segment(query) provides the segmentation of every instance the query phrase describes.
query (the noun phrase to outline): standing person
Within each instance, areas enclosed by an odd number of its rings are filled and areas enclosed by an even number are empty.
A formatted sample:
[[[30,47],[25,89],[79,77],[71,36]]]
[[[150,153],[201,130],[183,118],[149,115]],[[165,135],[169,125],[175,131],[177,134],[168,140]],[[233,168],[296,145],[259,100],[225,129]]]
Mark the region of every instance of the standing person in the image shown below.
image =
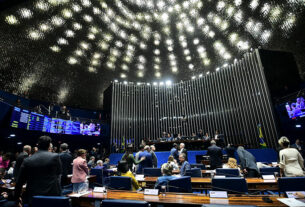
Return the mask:
[[[97,156],[98,153],[97,150],[95,147],[92,147],[92,149],[90,153],[90,157],[92,157],[93,156],[96,160]]]
[[[304,176],[304,170],[303,172],[304,166],[304,162],[303,158],[297,149],[289,147],[290,142],[288,138],[286,137],[281,137],[279,141],[278,142],[282,147],[283,149],[279,152],[280,158],[280,164],[281,174],[283,174],[287,177],[302,176]]]
[[[143,169],[146,168],[151,168],[152,166],[152,155],[148,152],[150,149],[150,147],[149,146],[145,146],[144,149],[144,151],[139,154],[139,158],[142,159],[143,159],[144,156],[145,158],[141,163],[140,161],[139,166],[137,172],[138,174],[142,174],[143,173]]]
[[[204,130],[200,129],[197,134],[197,138],[199,139],[203,139],[204,136],[203,131]]]
[[[300,143],[300,140],[298,139],[296,139],[295,143],[291,145],[291,148],[295,148],[296,149],[300,152],[302,152],[302,147]]]
[[[133,165],[137,165],[145,159],[145,157],[143,157],[138,161],[134,158],[133,153],[133,148],[132,144],[129,144],[127,147],[125,154],[122,156],[121,161],[126,161],[128,166],[128,168],[132,173],[133,169]],[[143,150],[144,152],[144,148],[143,146]]]
[[[186,161],[186,155],[183,153],[179,155],[179,160],[182,165],[181,164],[180,174],[181,176],[185,176],[186,174],[186,170],[190,170],[191,168],[191,167],[188,161]]]
[[[187,150],[185,148],[185,144],[184,143],[180,143],[180,146],[179,155],[183,153],[186,155],[186,160],[188,160],[187,157]]]
[[[141,152],[144,152],[144,145],[141,145],[140,143],[139,150],[136,154],[135,159],[137,162],[140,161],[140,157],[139,156]],[[135,169],[137,173],[139,166],[140,165],[136,165]]]
[[[22,186],[27,182],[26,191],[27,195],[26,198],[31,206],[32,197],[36,195],[51,196],[61,196],[61,189],[59,181],[60,176],[62,167],[59,155],[55,153],[48,152],[51,142],[51,138],[47,136],[41,136],[38,141],[38,151],[33,155],[25,159],[24,160],[21,166],[17,180],[15,190],[15,197],[20,204],[21,202],[21,198]]]
[[[82,149],[79,149],[77,153],[77,155],[78,157],[73,160],[73,173],[71,181],[73,185],[73,192],[77,192],[81,189],[82,189],[86,181],[86,176],[88,175],[89,169],[87,165],[86,158],[86,150]]]
[[[216,142],[217,141],[213,140],[210,142],[211,146],[209,148],[208,146],[207,154],[210,158],[210,168],[213,170],[217,168],[221,168],[222,166],[222,155],[223,157],[222,149],[220,147],[216,146]]]
[[[225,150],[226,150],[226,152],[229,158],[235,158],[235,148],[233,144],[228,144]]]
[[[71,154],[69,152],[68,148],[68,144],[66,143],[62,143],[60,146],[60,153],[59,155],[62,163],[62,167],[61,184],[62,186],[67,185],[68,185],[67,175],[72,174],[72,166],[73,158]]]
[[[152,163],[154,168],[157,168],[158,164],[157,166],[158,161],[157,157],[155,153],[156,148],[154,147],[156,146],[152,145],[150,147],[150,152],[152,156]]]
[[[27,145],[26,144],[23,148],[23,152],[21,152],[18,156],[16,160],[16,164],[13,172],[13,177],[14,177],[16,181],[19,173],[19,171],[21,166],[25,158],[29,157],[31,152],[31,146]]]
[[[175,142],[173,145],[173,147],[170,152],[170,155],[174,157],[174,159],[178,161],[179,159],[178,148],[177,150],[178,146]]]
[[[244,149],[244,147],[240,146],[239,146],[237,150],[237,153],[239,157],[240,161],[241,169],[245,175],[245,177],[258,177],[259,175],[259,171],[257,166],[255,157],[249,152]]]

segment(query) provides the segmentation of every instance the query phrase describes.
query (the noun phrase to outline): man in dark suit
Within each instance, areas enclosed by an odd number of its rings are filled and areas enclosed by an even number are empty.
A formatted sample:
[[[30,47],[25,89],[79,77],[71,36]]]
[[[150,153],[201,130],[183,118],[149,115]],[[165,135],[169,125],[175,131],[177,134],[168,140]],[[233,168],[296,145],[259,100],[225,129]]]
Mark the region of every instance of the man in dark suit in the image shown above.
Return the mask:
[[[67,175],[72,174],[72,166],[73,158],[71,154],[69,152],[68,148],[68,144],[64,143],[60,145],[60,149],[61,153],[59,154],[62,165],[61,185],[63,186],[68,185],[67,179]]]
[[[183,153],[185,154],[185,160],[188,161],[187,156],[187,150],[185,148],[185,144],[184,143],[180,143],[180,146],[179,155]]]
[[[216,143],[213,139],[210,143],[212,144],[210,145],[212,146],[208,147],[207,155],[209,155],[210,159],[210,165],[212,170],[216,169],[217,168],[221,168],[222,166],[222,158],[223,154],[222,153],[222,149],[220,147],[216,146]]]
[[[21,203],[21,196],[22,188],[23,184],[27,183],[25,201],[26,199],[31,206],[32,197],[36,195],[53,196],[61,196],[61,190],[59,178],[60,176],[62,167],[59,155],[56,153],[48,152],[51,142],[51,138],[47,136],[41,136],[38,141],[38,150],[35,154],[30,157],[25,159],[20,169],[18,178],[16,183],[15,192],[15,197],[18,202]]]
[[[178,148],[177,150],[178,146],[175,142],[173,145],[173,147],[170,152],[170,155],[173,156],[176,161],[178,161],[179,157]]]
[[[31,151],[31,146],[27,145],[26,144],[23,148],[23,152],[21,152],[18,156],[16,160],[16,164],[13,172],[13,178],[14,176],[15,180],[17,180],[18,174],[21,166],[25,158],[26,158],[30,155]]]
[[[230,158],[235,158],[235,148],[233,144],[228,144],[228,145],[225,150],[226,150],[226,152],[229,158],[232,157]]]

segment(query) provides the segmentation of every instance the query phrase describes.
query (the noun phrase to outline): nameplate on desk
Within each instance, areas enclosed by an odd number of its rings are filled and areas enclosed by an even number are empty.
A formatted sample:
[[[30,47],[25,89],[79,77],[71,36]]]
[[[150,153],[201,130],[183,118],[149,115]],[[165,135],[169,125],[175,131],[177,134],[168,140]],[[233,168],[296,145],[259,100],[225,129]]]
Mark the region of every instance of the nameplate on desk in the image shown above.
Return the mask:
[[[159,193],[159,189],[145,189],[144,191],[144,195],[158,195]]]
[[[286,191],[287,197],[290,198],[298,198],[295,194],[298,192],[303,194],[304,195],[305,195],[305,191]]]
[[[226,178],[226,176],[224,175],[215,175],[214,178]]]
[[[210,198],[228,198],[227,191],[210,191]]]
[[[277,198],[277,200],[285,204],[290,207],[301,207],[305,205],[305,203],[302,203],[304,202],[298,200],[294,198]]]

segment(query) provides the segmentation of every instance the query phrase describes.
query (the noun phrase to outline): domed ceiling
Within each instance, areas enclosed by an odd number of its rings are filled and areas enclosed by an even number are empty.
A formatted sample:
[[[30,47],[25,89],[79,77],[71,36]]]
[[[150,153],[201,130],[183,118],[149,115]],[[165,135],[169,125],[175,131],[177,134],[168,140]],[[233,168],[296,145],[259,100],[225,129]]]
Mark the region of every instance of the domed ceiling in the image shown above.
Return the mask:
[[[0,89],[26,97],[52,102],[63,103],[72,106],[87,108],[102,108],[103,92],[113,80],[122,81],[142,82],[169,81],[176,82],[190,79],[194,76],[205,75],[233,63],[235,58],[241,58],[244,53],[254,48],[272,49],[290,51],[294,53],[300,69],[300,74],[304,73],[305,63],[305,32],[304,0],[271,1],[266,0],[131,0],[28,0],[18,4],[11,5],[1,12],[0,19]]]

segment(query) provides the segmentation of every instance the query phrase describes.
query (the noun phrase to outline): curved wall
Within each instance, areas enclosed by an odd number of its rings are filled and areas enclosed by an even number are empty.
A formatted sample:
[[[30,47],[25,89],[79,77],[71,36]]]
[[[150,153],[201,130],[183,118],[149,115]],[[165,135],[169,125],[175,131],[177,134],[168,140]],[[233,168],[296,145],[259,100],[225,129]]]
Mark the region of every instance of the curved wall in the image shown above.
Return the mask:
[[[214,73],[192,80],[170,85],[157,86],[144,84],[140,85],[132,84],[114,83],[112,87],[112,122],[111,131],[112,143],[115,142],[119,145],[123,145],[129,142],[133,142],[137,147],[143,138],[156,139],[161,137],[162,132],[179,133],[186,136],[190,136],[192,132],[196,132],[201,129],[213,136],[216,129],[225,136],[225,141],[236,144],[245,144],[254,148],[259,146],[259,138],[258,125],[261,124],[263,134],[268,147],[276,147],[277,132],[271,100],[259,54],[257,50],[255,52],[246,54],[242,60],[238,61],[233,65],[229,66]]]

